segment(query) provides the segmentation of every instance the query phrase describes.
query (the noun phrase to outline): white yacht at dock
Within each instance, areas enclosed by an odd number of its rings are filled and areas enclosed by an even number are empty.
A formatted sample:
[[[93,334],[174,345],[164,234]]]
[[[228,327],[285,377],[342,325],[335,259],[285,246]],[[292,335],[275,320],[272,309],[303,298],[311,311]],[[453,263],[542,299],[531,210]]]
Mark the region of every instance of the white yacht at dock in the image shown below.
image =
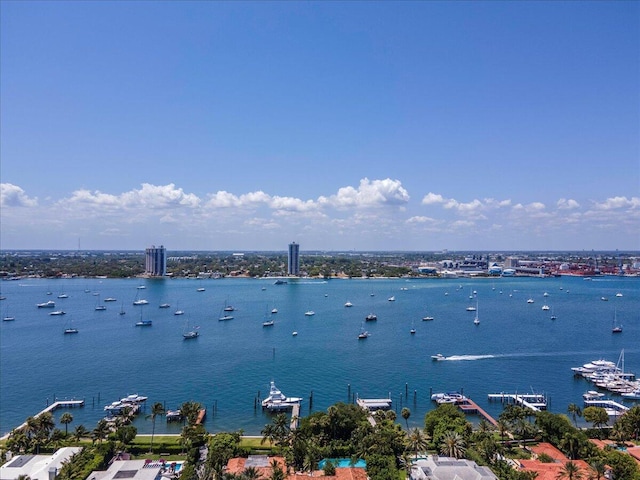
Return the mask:
[[[269,396],[262,401],[262,408],[271,411],[279,411],[292,409],[295,405],[299,405],[302,399],[299,397],[287,397],[278,389],[273,380],[270,383],[270,391]]]

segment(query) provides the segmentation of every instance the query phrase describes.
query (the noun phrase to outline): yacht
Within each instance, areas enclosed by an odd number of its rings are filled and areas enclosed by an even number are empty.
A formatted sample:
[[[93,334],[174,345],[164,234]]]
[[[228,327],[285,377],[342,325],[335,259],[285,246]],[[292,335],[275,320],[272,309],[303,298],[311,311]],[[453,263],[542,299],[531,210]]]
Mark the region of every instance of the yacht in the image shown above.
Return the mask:
[[[66,313],[67,312],[60,310],[56,310],[58,311],[53,311],[49,313],[49,315],[56,316],[65,315]]]
[[[392,302],[395,301],[395,296],[392,296],[388,298],[388,301]]]
[[[3,321],[7,322],[11,321],[15,321],[15,317],[10,315],[6,315],[3,317]]]
[[[121,399],[120,402],[127,404],[139,404],[144,402],[149,398],[146,396],[144,396],[136,394],[131,394]]]
[[[270,391],[269,396],[262,401],[262,408],[271,411],[279,411],[292,409],[295,405],[299,405],[302,399],[299,397],[286,397],[275,385],[274,381],[270,381]]]
[[[183,333],[183,337],[185,340],[197,338],[199,335],[199,333],[196,329],[189,331]]]
[[[166,308],[170,308],[170,304],[168,303],[163,303],[159,305],[159,308],[165,309]]]
[[[218,318],[219,321],[225,321],[232,320],[234,317],[231,315],[230,315],[225,314]]]
[[[152,320],[141,320],[137,322],[136,322],[135,326],[145,327],[152,326]]]
[[[117,299],[113,297],[108,297],[104,299],[104,302],[113,302],[117,301]]]
[[[640,400],[640,387],[628,392],[621,393],[621,396],[625,399],[636,400]]]
[[[273,308],[271,311],[271,314],[277,314],[278,312],[277,308]]]
[[[421,319],[424,321],[433,321],[434,319],[434,317],[430,316],[426,316]]]
[[[308,311],[304,313],[305,316],[314,316],[315,314],[315,312],[311,310]]]
[[[546,311],[550,310],[550,307],[549,306],[545,304],[546,305],[544,305],[540,308],[545,311]]]
[[[143,299],[138,299],[133,302],[133,305],[137,306],[144,305],[148,304],[149,302],[147,300]]]
[[[373,314],[375,313],[370,313],[365,317],[365,321],[376,321],[377,319],[377,315]]]
[[[201,287],[200,287],[195,291],[200,292],[204,292],[205,290],[205,288]]]
[[[348,301],[343,305],[346,307],[351,307],[354,305],[349,301]]]
[[[96,305],[95,308],[96,311],[105,311],[107,309],[106,306],[102,305]]]
[[[37,307],[40,308],[54,308],[55,306],[55,302],[51,300],[46,302],[37,304]]]
[[[274,325],[274,321],[272,320],[267,320],[269,321],[264,321],[262,324],[263,327],[269,327]]]
[[[532,298],[529,298],[527,301],[527,303],[531,304],[535,302],[534,301]]]
[[[358,339],[365,339],[369,337],[369,332],[365,330],[364,330],[358,335]]]
[[[614,296],[618,297],[622,297],[623,295],[623,294],[619,292]]]
[[[56,298],[63,299],[68,298],[68,295],[64,293],[63,293],[57,296],[59,297]]]

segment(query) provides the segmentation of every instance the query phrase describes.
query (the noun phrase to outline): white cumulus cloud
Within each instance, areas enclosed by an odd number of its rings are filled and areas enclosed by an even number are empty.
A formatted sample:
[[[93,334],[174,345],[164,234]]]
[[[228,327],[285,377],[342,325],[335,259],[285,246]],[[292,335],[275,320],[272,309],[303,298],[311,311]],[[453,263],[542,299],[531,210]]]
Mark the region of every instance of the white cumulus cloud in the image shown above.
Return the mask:
[[[0,183],[0,206],[5,207],[34,207],[38,205],[37,198],[30,198],[21,187],[8,183]]]
[[[557,205],[558,209],[565,210],[572,210],[580,207],[580,204],[576,201],[572,199],[568,199],[562,198],[558,200]]]
[[[403,205],[408,203],[410,196],[399,180],[393,180],[388,178],[383,180],[371,180],[365,178],[361,180],[357,189],[351,186],[343,187],[338,190],[337,194],[329,197],[320,197],[317,202],[340,208],[343,207],[367,207],[387,205]]]
[[[640,207],[640,197],[633,197],[629,199],[625,196],[626,197],[617,196],[606,199],[603,203],[595,203],[595,208],[601,210],[611,210],[625,208],[629,208],[634,209]]]

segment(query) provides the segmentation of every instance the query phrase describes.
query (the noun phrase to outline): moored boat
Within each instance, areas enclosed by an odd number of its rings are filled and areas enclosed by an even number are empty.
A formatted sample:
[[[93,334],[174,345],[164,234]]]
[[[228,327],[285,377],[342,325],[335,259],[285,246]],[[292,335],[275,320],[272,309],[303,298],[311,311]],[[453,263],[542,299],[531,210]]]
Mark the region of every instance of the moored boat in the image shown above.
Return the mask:
[[[271,411],[279,411],[292,409],[295,405],[299,405],[302,399],[299,397],[287,397],[278,389],[273,380],[270,383],[270,395],[261,402],[262,408]]]

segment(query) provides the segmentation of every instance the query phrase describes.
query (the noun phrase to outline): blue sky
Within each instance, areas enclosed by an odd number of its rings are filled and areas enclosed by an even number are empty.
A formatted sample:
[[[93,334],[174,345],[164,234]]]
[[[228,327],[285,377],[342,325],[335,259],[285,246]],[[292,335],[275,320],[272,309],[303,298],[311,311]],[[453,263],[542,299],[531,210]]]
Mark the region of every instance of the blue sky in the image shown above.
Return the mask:
[[[0,115],[1,249],[44,248],[82,249],[139,249],[161,243],[171,250],[284,250],[290,241],[300,242],[302,250],[517,250],[640,249],[640,4],[636,2],[77,2],[2,2],[0,6]]]

